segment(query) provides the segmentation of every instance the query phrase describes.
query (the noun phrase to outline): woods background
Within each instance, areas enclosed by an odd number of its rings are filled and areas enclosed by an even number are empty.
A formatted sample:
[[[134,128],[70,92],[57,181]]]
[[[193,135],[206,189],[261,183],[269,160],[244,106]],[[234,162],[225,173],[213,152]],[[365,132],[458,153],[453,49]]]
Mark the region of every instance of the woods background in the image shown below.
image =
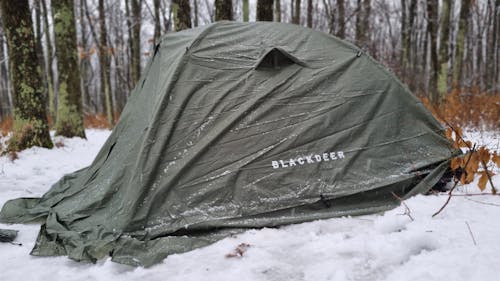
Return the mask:
[[[55,128],[57,133],[68,136],[84,136],[83,121],[88,126],[112,126],[122,110],[156,42],[164,34],[221,20],[249,21],[262,20],[292,23],[323,31],[352,42],[381,62],[406,83],[411,90],[422,99],[437,116],[443,116],[447,121],[466,120],[474,125],[486,124],[495,128],[500,127],[500,45],[500,0],[232,0],[37,0],[0,0],[2,16],[0,23],[0,123],[13,123],[14,130],[34,135],[43,135],[47,128],[40,123],[48,123]],[[27,112],[32,107],[22,108],[27,103],[41,105],[37,113]],[[25,80],[33,80],[33,76],[40,78],[29,82],[33,91],[26,92]]]

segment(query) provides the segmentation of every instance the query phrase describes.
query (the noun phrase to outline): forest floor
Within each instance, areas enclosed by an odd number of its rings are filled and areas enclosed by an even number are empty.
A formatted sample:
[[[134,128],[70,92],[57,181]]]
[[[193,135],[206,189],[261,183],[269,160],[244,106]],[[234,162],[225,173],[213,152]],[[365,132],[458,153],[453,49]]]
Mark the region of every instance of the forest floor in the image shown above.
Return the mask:
[[[286,226],[276,229],[251,230],[231,238],[227,238],[209,246],[183,254],[171,255],[160,264],[150,268],[135,268],[114,263],[107,259],[94,264],[76,263],[66,257],[34,257],[29,254],[34,245],[40,226],[36,224],[26,225],[12,225],[0,224],[0,228],[20,230],[16,242],[23,246],[0,242],[0,280],[107,280],[180,280],[185,281],[220,280],[316,280],[418,280],[489,281],[500,280],[500,196],[480,194],[476,179],[473,183],[459,186],[447,207],[436,218],[431,216],[446,202],[447,194],[412,197],[400,207],[382,214],[337,218]],[[55,138],[60,147],[52,149],[33,148],[19,153],[17,159],[13,161],[6,156],[0,157],[0,206],[11,198],[40,196],[63,175],[89,165],[110,133],[106,130],[87,130],[88,140]],[[495,150],[500,149],[500,133],[488,131],[482,133],[469,130],[465,135],[469,139]],[[241,248],[244,255],[230,258],[225,257],[243,243],[250,245]],[[496,188],[500,187],[500,174],[492,178]]]

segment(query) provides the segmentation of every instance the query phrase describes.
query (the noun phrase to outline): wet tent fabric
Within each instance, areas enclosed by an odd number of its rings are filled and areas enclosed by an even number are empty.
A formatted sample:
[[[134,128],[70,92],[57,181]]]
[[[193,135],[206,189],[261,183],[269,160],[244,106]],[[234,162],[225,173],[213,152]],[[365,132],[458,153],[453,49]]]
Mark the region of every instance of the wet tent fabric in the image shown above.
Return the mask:
[[[441,126],[415,97],[391,74],[357,47],[321,32],[289,24],[220,22],[200,28],[169,34],[158,44],[119,121],[106,143],[90,166],[65,176],[40,198],[22,198],[9,201],[1,208],[0,221],[10,223],[37,221],[43,222],[33,255],[66,255],[77,261],[94,261],[110,254],[114,261],[127,264],[149,266],[160,261],[170,254],[188,251],[208,244],[248,228],[268,227],[347,215],[358,215],[384,211],[400,204],[393,193],[402,198],[425,192],[442,176],[454,151],[445,137]]]

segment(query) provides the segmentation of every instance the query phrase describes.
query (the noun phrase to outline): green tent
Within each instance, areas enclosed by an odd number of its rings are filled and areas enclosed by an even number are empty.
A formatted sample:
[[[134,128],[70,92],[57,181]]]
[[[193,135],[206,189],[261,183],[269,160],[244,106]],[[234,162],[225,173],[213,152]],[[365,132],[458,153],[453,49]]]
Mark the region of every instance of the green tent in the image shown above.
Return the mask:
[[[111,255],[114,261],[127,264],[148,266],[161,261],[169,254],[189,251],[248,228],[269,227],[333,217],[381,212],[399,205],[398,197],[404,198],[427,191],[441,178],[455,152],[445,137],[442,127],[424,107],[396,78],[360,49],[332,36],[295,25],[267,22],[247,23],[221,22],[199,28],[168,34],[158,44],[117,125],[92,164],[88,167],[65,176],[41,198],[23,198],[6,202],[0,214],[1,222],[14,223],[42,220],[43,224],[32,255],[67,255],[74,260],[93,261]]]

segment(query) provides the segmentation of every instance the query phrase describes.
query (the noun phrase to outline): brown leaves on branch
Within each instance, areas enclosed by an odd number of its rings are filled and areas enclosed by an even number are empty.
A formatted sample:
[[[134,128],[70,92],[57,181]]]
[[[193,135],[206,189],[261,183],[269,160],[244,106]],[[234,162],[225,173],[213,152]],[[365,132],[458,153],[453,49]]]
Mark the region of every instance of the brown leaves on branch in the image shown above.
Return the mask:
[[[464,148],[468,150],[466,154],[452,159],[450,166],[451,170],[455,171],[459,178],[460,183],[465,184],[471,183],[474,179],[474,175],[479,175],[478,187],[481,191],[485,190],[489,181],[494,195],[497,192],[490,178],[495,174],[488,169],[488,164],[491,163],[500,167],[500,155],[483,146],[473,150],[473,145],[471,141],[466,141],[463,139],[462,130],[458,128],[448,128],[446,131],[446,137],[452,141],[454,148]]]

